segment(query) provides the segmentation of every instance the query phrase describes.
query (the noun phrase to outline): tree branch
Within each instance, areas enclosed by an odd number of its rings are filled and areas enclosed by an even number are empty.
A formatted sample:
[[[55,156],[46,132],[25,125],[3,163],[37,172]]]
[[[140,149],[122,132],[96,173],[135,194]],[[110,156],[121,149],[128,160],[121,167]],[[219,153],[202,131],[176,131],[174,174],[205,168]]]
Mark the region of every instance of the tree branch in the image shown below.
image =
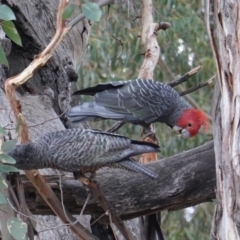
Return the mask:
[[[99,184],[102,191],[117,213],[124,220],[130,219],[163,210],[177,210],[205,202],[211,201],[215,196],[216,179],[215,170],[215,159],[213,147],[213,142],[211,141],[197,148],[145,165],[153,171],[158,173],[159,177],[155,180],[146,177],[138,174],[119,169],[103,169],[98,171],[96,175],[96,179]],[[84,203],[88,193],[79,181],[74,180],[68,176],[62,179],[62,183],[64,196],[64,202],[68,210],[73,214],[79,214]],[[25,176],[21,176],[24,185],[28,207],[35,214],[52,214],[52,212],[33,187],[31,183],[27,180]],[[94,216],[104,214],[104,212],[95,199],[91,198],[87,204],[84,214],[94,213]],[[59,191],[58,176],[46,176],[47,180],[56,194],[59,195]],[[108,222],[108,216],[104,219]]]
[[[168,85],[171,85],[169,86],[174,87],[186,81],[192,76],[198,72],[201,68],[201,66],[199,66],[191,70],[179,78],[168,83]]]
[[[190,93],[195,91],[203,87],[210,85],[213,81],[213,80],[216,76],[215,74],[214,76],[210,78],[210,79],[203,83],[197,84],[199,85],[193,86],[193,87],[179,93],[181,97],[182,96],[183,96]]]
[[[106,132],[112,133],[117,131],[119,129],[124,125],[125,125],[125,122],[123,121],[118,121],[115,123],[106,130]]]
[[[138,78],[143,79],[153,79],[154,71],[158,61],[160,54],[160,48],[158,44],[156,36],[157,36],[157,31],[161,29],[165,30],[171,26],[167,23],[154,23],[153,18],[153,13],[152,8],[153,4],[151,0],[142,0],[142,29],[141,40],[145,51],[144,58],[141,68],[139,72]],[[149,154],[141,154],[141,162],[144,163],[156,161],[157,157],[157,153],[153,153]],[[143,140],[157,144],[158,142],[155,134],[151,134],[154,136],[148,136],[148,138],[145,137],[147,134],[143,128],[142,131],[142,136]],[[151,129],[154,129],[154,125],[151,123]]]
[[[109,218],[112,219],[113,222],[122,234],[126,240],[127,239],[130,240],[134,240],[134,238],[131,232],[131,231],[128,230],[124,224],[124,223],[120,217],[116,214],[115,210],[110,204],[107,200],[103,193],[100,189],[98,183],[95,181],[91,180],[91,178],[81,177],[79,179],[84,185],[88,187],[91,193],[99,203],[105,212],[108,212]]]

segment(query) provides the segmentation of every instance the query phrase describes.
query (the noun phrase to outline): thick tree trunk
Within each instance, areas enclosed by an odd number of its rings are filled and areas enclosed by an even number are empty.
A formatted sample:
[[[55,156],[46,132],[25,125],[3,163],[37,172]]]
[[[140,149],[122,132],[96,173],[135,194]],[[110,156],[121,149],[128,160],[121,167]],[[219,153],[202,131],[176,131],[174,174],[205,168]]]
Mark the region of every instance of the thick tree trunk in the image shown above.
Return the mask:
[[[136,178],[132,178],[132,174],[119,170],[103,171],[97,178],[104,193],[118,212],[124,219],[128,219],[164,209],[174,210],[203,202],[211,200],[214,196],[215,177],[214,172],[214,159],[211,142],[202,149],[206,149],[200,155],[203,157],[202,162],[196,159],[194,155],[199,156],[195,150],[187,155],[183,154],[179,161],[179,156],[171,158],[173,160],[172,164],[168,165],[166,160],[155,163],[160,176],[158,181],[144,178],[140,175]],[[38,95],[18,96],[23,107],[23,114],[27,119],[27,124],[33,126],[29,128],[30,135],[30,139],[34,138],[47,132],[64,129],[64,126],[55,113],[60,114],[64,109],[59,100],[67,98],[67,94],[68,83],[64,67],[71,65],[77,65],[78,61],[83,57],[87,43],[90,27],[86,19],[72,29],[70,33],[65,38],[45,67],[35,74],[32,79],[20,89],[21,93],[27,92]],[[16,25],[23,41],[23,49],[13,44],[11,53],[9,57],[10,68],[6,75],[11,76],[18,74],[31,62],[35,55],[42,51],[52,38],[55,30],[55,21],[56,11],[58,4],[57,0],[34,1],[20,0],[22,1],[10,0],[6,1],[11,6],[17,17]],[[40,232],[40,238],[45,239],[76,239],[69,231],[68,229],[63,227],[53,228],[61,224],[59,220],[51,215],[44,217],[39,217],[38,220],[42,225],[38,225],[38,230],[45,232]],[[71,198],[66,199],[72,201],[72,206],[76,206],[75,212],[69,205],[69,209],[74,213],[78,213],[85,200],[86,192],[79,182],[74,181],[70,179],[63,179],[64,190],[69,191]],[[3,91],[0,91],[0,95],[1,103],[6,103],[0,110],[0,124],[9,128],[14,128],[13,119],[9,105],[7,105]],[[42,210],[47,209],[46,213],[52,214],[34,189],[30,187],[26,181],[26,192],[27,198],[32,199],[28,202],[30,209],[33,202],[41,203]],[[95,211],[96,216],[103,212],[92,199],[93,203],[93,210],[91,211],[91,204],[87,206],[86,214]],[[46,95],[43,88],[45,86],[50,87],[55,94],[53,98],[47,96],[47,103],[42,99],[46,99]],[[59,195],[58,181],[54,180],[53,187]],[[41,172],[48,175],[56,174],[56,171],[45,170]],[[134,191],[141,181],[142,184],[139,192]],[[52,229],[44,231],[48,225]],[[36,214],[41,213],[32,207]],[[137,200],[139,201],[136,209],[135,206]],[[32,193],[28,195],[28,189]],[[4,74],[0,76],[5,79]],[[133,228],[136,230],[136,224]]]
[[[217,186],[217,203],[213,222],[212,235],[213,239],[230,240],[235,240],[240,239],[240,170],[240,130],[239,126],[240,112],[240,48],[240,4],[239,0],[213,0],[215,1],[206,0],[206,17],[209,36],[216,63],[220,90],[222,95],[220,106],[217,105],[214,110],[214,141],[216,160]],[[209,23],[213,20],[215,32]],[[217,35],[216,41],[214,36]]]

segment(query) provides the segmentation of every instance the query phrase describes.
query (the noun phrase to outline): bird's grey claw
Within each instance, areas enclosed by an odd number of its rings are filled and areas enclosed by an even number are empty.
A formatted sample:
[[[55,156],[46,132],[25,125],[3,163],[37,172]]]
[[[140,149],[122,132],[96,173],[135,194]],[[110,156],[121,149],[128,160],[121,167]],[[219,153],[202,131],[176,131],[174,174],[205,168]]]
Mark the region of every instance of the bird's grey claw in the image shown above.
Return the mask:
[[[147,133],[142,136],[143,141],[144,139],[151,136],[152,137],[156,136],[154,135],[156,134],[152,131],[150,129]]]

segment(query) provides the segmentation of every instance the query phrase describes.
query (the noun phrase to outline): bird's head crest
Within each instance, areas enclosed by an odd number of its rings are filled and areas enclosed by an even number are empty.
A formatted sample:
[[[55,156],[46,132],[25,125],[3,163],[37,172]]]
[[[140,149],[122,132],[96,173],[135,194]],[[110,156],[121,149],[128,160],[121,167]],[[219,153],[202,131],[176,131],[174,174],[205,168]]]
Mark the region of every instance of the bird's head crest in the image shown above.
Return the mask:
[[[196,114],[198,118],[200,126],[203,126],[204,133],[205,131],[206,133],[209,127],[209,122],[207,117],[205,113],[199,109],[195,110],[196,112]]]
[[[209,124],[208,123],[208,119],[204,112],[202,110],[196,109],[190,108],[192,109],[185,109],[179,118],[176,123],[175,129],[174,130],[181,134],[182,138],[186,138],[191,137],[196,135],[202,126],[205,133],[208,129]]]

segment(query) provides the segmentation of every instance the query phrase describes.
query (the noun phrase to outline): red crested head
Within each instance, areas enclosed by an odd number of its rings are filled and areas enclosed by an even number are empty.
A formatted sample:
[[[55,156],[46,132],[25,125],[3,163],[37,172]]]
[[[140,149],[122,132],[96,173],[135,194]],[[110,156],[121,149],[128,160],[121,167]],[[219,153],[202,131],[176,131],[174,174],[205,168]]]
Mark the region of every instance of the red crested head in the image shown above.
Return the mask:
[[[186,138],[195,136],[198,132],[201,126],[203,126],[205,132],[208,128],[208,120],[206,116],[203,111],[196,109],[190,108],[192,109],[185,109],[182,114],[179,118],[176,123],[175,130],[176,131],[181,134],[182,138]]]

